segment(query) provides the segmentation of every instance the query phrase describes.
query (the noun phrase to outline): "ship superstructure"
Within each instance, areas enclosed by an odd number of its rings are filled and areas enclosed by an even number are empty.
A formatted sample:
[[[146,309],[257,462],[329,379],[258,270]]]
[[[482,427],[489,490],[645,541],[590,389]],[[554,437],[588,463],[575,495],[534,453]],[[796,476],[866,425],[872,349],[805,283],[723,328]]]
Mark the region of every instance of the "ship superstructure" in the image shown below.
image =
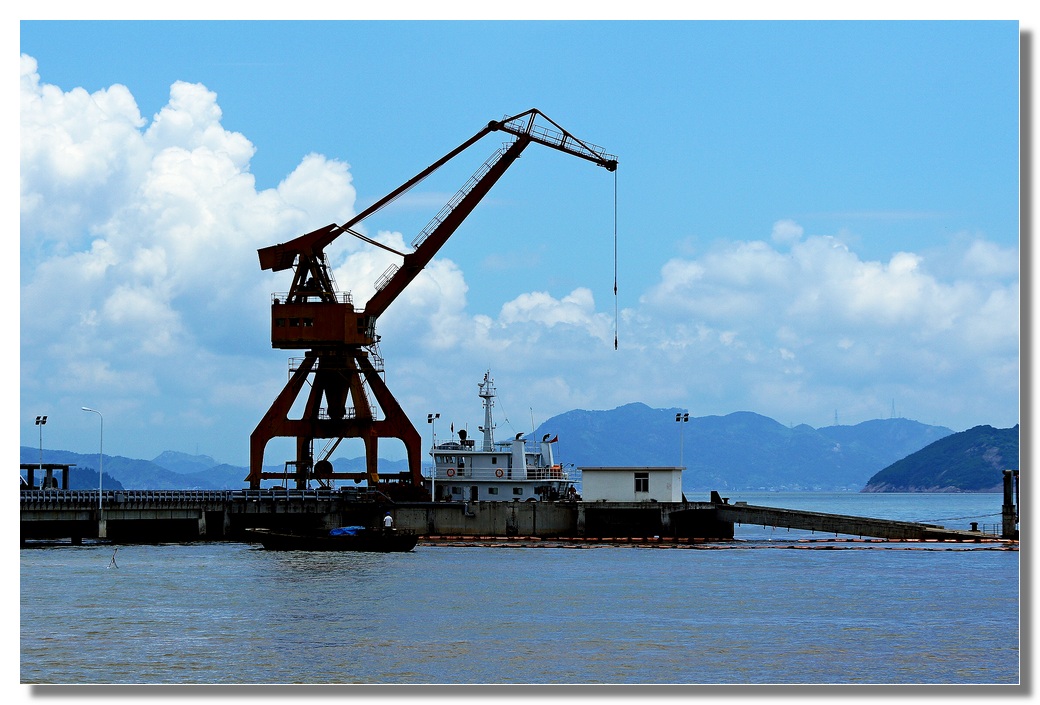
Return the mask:
[[[431,451],[434,462],[431,493],[435,501],[539,501],[577,499],[569,474],[554,458],[553,447],[558,439],[547,434],[537,441],[518,433],[511,441],[495,442],[493,412],[496,389],[489,370],[479,385],[479,393],[484,409],[484,423],[479,429],[483,436],[480,442],[470,439],[466,430],[461,428],[449,441],[441,442],[434,439]]]

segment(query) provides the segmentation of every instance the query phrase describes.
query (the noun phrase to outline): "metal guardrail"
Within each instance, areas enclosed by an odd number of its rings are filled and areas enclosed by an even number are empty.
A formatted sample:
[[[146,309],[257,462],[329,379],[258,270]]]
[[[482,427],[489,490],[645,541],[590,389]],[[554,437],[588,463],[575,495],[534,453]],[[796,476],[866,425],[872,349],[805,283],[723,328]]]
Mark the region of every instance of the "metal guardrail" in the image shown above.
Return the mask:
[[[366,488],[344,488],[340,490],[322,489],[310,489],[302,490],[275,488],[265,488],[256,490],[247,489],[241,490],[103,490],[100,499],[106,504],[137,503],[204,503],[258,500],[275,501],[306,500],[332,500],[346,497],[360,499],[369,494]],[[45,504],[88,504],[96,506],[99,498],[97,490],[58,490],[22,489],[20,498],[22,503]]]

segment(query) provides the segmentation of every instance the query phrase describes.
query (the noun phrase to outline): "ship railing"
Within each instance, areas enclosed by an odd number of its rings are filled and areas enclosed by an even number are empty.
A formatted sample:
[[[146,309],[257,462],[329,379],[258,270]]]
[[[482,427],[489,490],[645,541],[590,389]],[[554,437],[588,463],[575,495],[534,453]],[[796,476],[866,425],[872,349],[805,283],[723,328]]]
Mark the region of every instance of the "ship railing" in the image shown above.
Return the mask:
[[[464,443],[452,438],[452,440],[438,440],[433,446],[433,451],[459,450],[472,452],[477,450],[478,441],[469,439]],[[480,448],[478,452],[496,452],[506,454],[512,453],[513,441],[496,441],[491,444],[479,441]],[[533,439],[523,439],[524,443],[523,448],[526,453],[538,453],[542,450],[540,441]]]
[[[570,481],[569,475],[560,465],[548,467],[528,467],[526,474],[514,471],[511,475],[509,468],[481,468],[477,469],[466,467],[460,472],[457,467],[443,466],[436,468],[434,476],[434,481],[454,481],[458,480],[477,481],[543,480]],[[447,474],[449,470],[453,471],[451,475]],[[498,475],[499,470],[504,474]]]
[[[528,479],[543,480],[569,480],[569,476],[560,464],[551,466],[534,468],[528,468],[527,473]]]

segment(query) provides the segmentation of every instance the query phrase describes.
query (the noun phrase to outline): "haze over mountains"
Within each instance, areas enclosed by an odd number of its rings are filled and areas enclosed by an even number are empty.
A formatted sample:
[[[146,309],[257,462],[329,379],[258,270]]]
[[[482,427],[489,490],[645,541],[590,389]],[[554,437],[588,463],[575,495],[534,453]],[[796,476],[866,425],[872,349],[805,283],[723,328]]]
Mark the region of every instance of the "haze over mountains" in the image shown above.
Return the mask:
[[[676,423],[677,409],[654,409],[642,403],[632,403],[610,411],[571,411],[551,419],[537,429],[536,437],[549,433],[560,436],[558,456],[565,463],[588,466],[611,465],[684,466],[683,489],[688,494],[717,490],[861,490],[873,474],[936,440],[954,433],[950,429],[900,418],[868,421],[852,426],[833,426],[816,429],[807,425],[789,427],[767,417],[751,412],[737,412],[723,416],[690,417],[687,423]]]
[[[676,423],[677,409],[654,409],[639,402],[606,411],[573,410],[549,419],[533,432],[537,439],[549,433],[560,438],[554,449],[557,459],[572,471],[583,466],[685,466],[683,489],[691,499],[710,490],[861,490],[877,472],[953,432],[949,429],[900,418],[868,421],[851,426],[833,426],[816,429],[806,425],[790,427],[753,412],[738,412],[723,416],[691,417],[687,423]],[[248,468],[219,463],[211,457],[168,451],[149,461],[105,455],[104,470],[128,489],[242,489]],[[73,463],[72,486],[97,487],[97,455],[44,449],[44,462]],[[332,461],[338,471],[363,470],[363,458],[337,458]],[[405,460],[380,460],[380,468],[388,473],[405,471]],[[21,463],[39,462],[39,448],[21,447]],[[430,459],[423,455],[424,468]]]

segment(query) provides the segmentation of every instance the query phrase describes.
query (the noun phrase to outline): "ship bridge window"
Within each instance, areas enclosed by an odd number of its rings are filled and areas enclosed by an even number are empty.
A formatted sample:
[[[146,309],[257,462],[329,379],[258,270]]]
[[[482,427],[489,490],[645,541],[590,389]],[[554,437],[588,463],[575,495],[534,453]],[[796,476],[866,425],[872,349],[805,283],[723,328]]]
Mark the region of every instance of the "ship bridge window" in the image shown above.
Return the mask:
[[[523,488],[521,487],[512,487],[513,495],[514,495],[518,496],[523,494]]]
[[[453,486],[452,485],[451,490],[452,495],[461,495],[462,493],[462,488],[461,488],[457,486]]]
[[[492,456],[491,459],[491,463],[492,465],[496,465],[497,463],[497,458],[496,456]]]
[[[499,493],[499,488],[497,487],[489,487],[488,490],[488,494],[491,495],[498,495]]]

